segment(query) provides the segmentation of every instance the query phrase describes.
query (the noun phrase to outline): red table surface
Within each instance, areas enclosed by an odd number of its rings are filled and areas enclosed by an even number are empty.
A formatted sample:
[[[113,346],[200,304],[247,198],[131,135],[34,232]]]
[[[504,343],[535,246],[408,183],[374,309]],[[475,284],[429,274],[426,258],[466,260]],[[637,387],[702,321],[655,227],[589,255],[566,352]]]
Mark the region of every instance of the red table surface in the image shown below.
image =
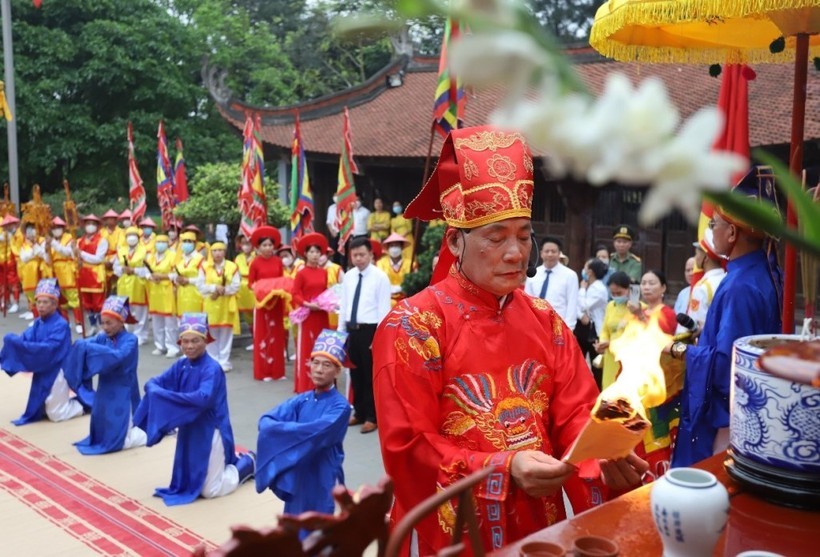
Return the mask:
[[[726,457],[725,453],[703,460],[695,466],[713,473],[727,487],[730,497],[730,510],[728,523],[713,552],[714,556],[734,557],[740,552],[753,549],[770,551],[790,557],[796,557],[820,555],[820,513],[797,510],[773,504],[746,492],[742,486],[729,477],[722,464]],[[520,545],[534,541],[553,542],[569,550],[574,539],[581,536],[594,535],[615,539],[620,546],[620,555],[624,557],[641,556],[662,556],[662,543],[654,524],[650,510],[651,483],[595,508],[537,532],[492,554],[493,557],[518,557]]]

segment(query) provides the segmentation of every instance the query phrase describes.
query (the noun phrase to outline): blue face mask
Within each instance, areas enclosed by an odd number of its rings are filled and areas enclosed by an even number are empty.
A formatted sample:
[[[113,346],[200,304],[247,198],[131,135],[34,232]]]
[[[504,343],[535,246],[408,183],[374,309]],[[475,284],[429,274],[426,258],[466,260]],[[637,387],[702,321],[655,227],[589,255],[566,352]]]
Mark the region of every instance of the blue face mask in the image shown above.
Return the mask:
[[[182,250],[185,255],[189,255],[190,254],[194,251],[194,247],[195,247],[193,243],[188,243],[186,242],[182,244]]]
[[[626,304],[628,300],[628,296],[626,294],[625,296],[621,296],[613,297],[611,300],[617,304]]]
[[[583,281],[588,281],[588,275],[586,271],[582,271],[581,273],[581,277]]]
[[[153,233],[153,229],[150,227],[144,227],[143,229],[143,233],[145,236],[149,236]]]
[[[394,206],[393,207],[393,213],[397,215],[398,215],[402,213],[402,206],[398,205]]]

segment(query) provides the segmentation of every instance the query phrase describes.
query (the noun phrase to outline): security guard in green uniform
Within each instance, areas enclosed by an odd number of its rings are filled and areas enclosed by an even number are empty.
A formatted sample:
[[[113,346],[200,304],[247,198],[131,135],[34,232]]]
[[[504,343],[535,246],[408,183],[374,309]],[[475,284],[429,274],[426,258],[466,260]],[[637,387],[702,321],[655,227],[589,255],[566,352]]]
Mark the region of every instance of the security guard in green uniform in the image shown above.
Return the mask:
[[[613,231],[613,241],[615,252],[611,253],[609,267],[612,272],[624,271],[631,278],[632,283],[640,283],[642,275],[642,266],[641,259],[630,251],[634,234],[632,228],[626,225],[620,225]]]

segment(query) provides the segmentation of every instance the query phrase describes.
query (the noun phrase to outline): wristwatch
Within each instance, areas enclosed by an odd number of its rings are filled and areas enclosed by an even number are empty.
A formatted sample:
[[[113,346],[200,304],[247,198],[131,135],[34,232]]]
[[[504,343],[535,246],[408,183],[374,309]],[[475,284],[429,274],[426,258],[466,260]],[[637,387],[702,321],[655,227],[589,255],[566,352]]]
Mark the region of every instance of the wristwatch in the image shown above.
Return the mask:
[[[688,345],[682,342],[673,342],[671,349],[671,355],[673,358],[681,360],[685,358],[685,354],[687,350]]]

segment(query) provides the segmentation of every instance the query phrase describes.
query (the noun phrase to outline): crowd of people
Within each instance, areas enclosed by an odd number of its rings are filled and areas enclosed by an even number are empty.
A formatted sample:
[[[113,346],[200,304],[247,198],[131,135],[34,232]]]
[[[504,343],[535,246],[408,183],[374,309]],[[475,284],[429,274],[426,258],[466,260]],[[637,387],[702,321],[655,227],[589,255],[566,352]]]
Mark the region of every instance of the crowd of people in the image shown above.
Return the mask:
[[[160,235],[150,218],[133,225],[128,214],[86,215],[80,238],[72,238],[59,218],[43,238],[32,224],[7,215],[3,222],[3,301],[16,311],[20,290],[27,296],[34,324],[21,335],[6,335],[0,359],[3,370],[34,372],[28,405],[18,425],[46,417],[56,422],[91,412],[91,434],[77,446],[89,455],[153,444],[176,431],[177,447],[171,486],[156,491],[169,505],[225,495],[254,475],[259,492],[270,489],[286,502],[285,512],[332,511],[331,486],[344,482],[342,441],[349,426],[360,425],[361,434],[379,430],[384,465],[395,486],[394,524],[421,501],[487,465],[496,471],[472,490],[484,547],[494,550],[565,517],[564,492],[576,514],[664,473],[669,466],[686,466],[726,448],[731,343],[741,335],[779,331],[778,272],[767,251],[769,239],[719,207],[685,270],[690,286],[667,306],[667,279],[660,270],[645,270],[632,249],[635,232],[624,224],[613,231],[613,251],[598,245],[579,275],[570,268],[558,238],[548,237],[533,247],[531,215],[533,160],[522,135],[481,127],[455,130],[448,136],[433,176],[406,210],[394,202],[392,217],[377,199],[372,213],[357,203],[352,237],[346,247],[347,270],[332,260],[339,230],[329,208],[329,237],[310,232],[288,247],[276,229],[265,225],[237,241],[238,255],[230,262],[226,242],[204,243],[196,228],[177,225]],[[623,369],[610,345],[633,322],[656,322],[669,339],[659,363],[681,379],[662,405],[651,410],[652,430],[628,457],[597,462],[584,473],[561,459],[587,423],[599,392],[614,382]],[[294,397],[260,418],[257,451],[236,455],[227,407],[225,373],[231,371],[232,340],[244,319],[252,329],[254,379],[264,381],[284,379],[289,335],[294,335]],[[408,298],[402,290],[403,277],[412,272],[412,218],[447,223],[437,269],[430,287]],[[449,543],[455,524],[453,501],[418,523],[404,554],[431,554]],[[178,358],[166,372],[148,381],[141,397],[136,379],[137,346],[147,343],[150,318],[156,355]],[[353,399],[335,390],[342,368],[350,368]],[[759,198],[764,177],[754,169],[742,184]],[[72,345],[69,320],[72,315],[81,338]],[[529,268],[532,249],[540,253],[541,265]]]

